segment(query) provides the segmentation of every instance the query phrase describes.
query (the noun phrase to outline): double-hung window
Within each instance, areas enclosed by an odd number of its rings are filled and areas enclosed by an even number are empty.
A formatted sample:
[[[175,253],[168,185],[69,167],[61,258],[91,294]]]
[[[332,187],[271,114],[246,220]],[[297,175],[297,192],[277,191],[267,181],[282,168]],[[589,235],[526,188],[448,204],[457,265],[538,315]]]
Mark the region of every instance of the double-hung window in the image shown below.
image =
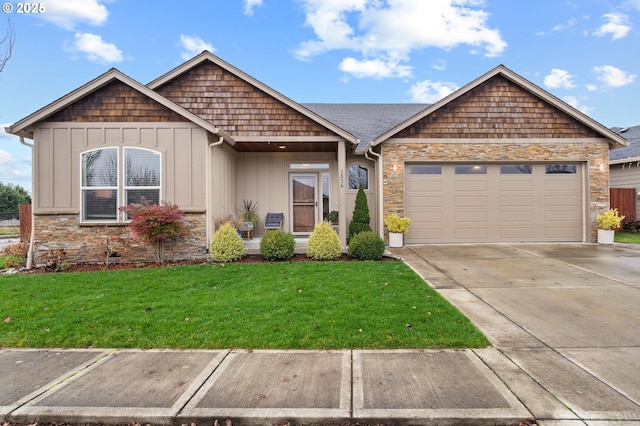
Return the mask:
[[[143,199],[152,204],[159,204],[160,200],[161,186],[160,180],[161,172],[161,156],[159,152],[146,149],[126,147],[122,148],[111,147],[93,150],[82,153],[81,158],[82,167],[81,174],[81,221],[86,222],[118,222],[125,218],[121,218],[118,208],[124,205],[141,203]]]

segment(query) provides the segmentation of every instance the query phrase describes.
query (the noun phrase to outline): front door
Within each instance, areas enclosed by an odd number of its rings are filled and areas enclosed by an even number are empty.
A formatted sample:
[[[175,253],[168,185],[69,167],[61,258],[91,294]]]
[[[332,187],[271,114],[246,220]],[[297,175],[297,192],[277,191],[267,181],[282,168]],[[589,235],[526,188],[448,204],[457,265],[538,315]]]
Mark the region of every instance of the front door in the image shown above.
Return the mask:
[[[311,173],[307,174],[290,174],[290,190],[292,229],[292,234],[308,234],[312,232],[317,221],[318,217],[318,195],[317,197],[318,178],[317,174]]]

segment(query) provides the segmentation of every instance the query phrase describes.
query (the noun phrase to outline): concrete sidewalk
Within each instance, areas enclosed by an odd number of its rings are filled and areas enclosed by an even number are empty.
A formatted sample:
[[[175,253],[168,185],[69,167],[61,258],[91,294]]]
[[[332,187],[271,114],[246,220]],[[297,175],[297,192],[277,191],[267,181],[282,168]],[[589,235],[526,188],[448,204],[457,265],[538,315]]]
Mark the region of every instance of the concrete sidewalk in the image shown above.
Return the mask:
[[[252,351],[238,350],[183,351],[90,349],[86,350],[0,350],[0,419],[18,423],[47,422],[96,423],[210,424],[230,418],[235,425],[256,424],[314,423],[516,425],[534,418],[538,425],[640,425],[640,270],[639,251],[617,247],[583,245],[418,246],[394,251],[483,330],[494,346],[477,350],[317,351]]]

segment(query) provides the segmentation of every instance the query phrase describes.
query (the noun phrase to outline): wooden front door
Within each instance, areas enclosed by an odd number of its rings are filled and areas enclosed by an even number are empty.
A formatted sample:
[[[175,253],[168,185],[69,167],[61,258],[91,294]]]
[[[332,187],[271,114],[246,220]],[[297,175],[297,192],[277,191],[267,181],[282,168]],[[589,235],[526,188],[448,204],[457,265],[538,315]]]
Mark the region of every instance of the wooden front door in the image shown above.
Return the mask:
[[[318,179],[317,174],[294,174],[290,175],[291,212],[292,220],[292,234],[308,234],[312,232],[317,221],[318,210],[317,193]]]

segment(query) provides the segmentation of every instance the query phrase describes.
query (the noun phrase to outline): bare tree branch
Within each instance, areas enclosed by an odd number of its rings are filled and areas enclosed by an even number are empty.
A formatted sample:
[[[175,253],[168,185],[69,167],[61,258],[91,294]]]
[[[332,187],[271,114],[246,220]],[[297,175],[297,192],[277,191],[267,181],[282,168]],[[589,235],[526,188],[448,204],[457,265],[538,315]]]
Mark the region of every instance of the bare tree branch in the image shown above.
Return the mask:
[[[5,53],[0,53],[0,73],[2,72],[6,64],[11,57],[15,41],[15,32],[13,24],[9,17],[8,22],[7,30],[5,35],[0,41],[0,47],[4,46],[3,49]]]

